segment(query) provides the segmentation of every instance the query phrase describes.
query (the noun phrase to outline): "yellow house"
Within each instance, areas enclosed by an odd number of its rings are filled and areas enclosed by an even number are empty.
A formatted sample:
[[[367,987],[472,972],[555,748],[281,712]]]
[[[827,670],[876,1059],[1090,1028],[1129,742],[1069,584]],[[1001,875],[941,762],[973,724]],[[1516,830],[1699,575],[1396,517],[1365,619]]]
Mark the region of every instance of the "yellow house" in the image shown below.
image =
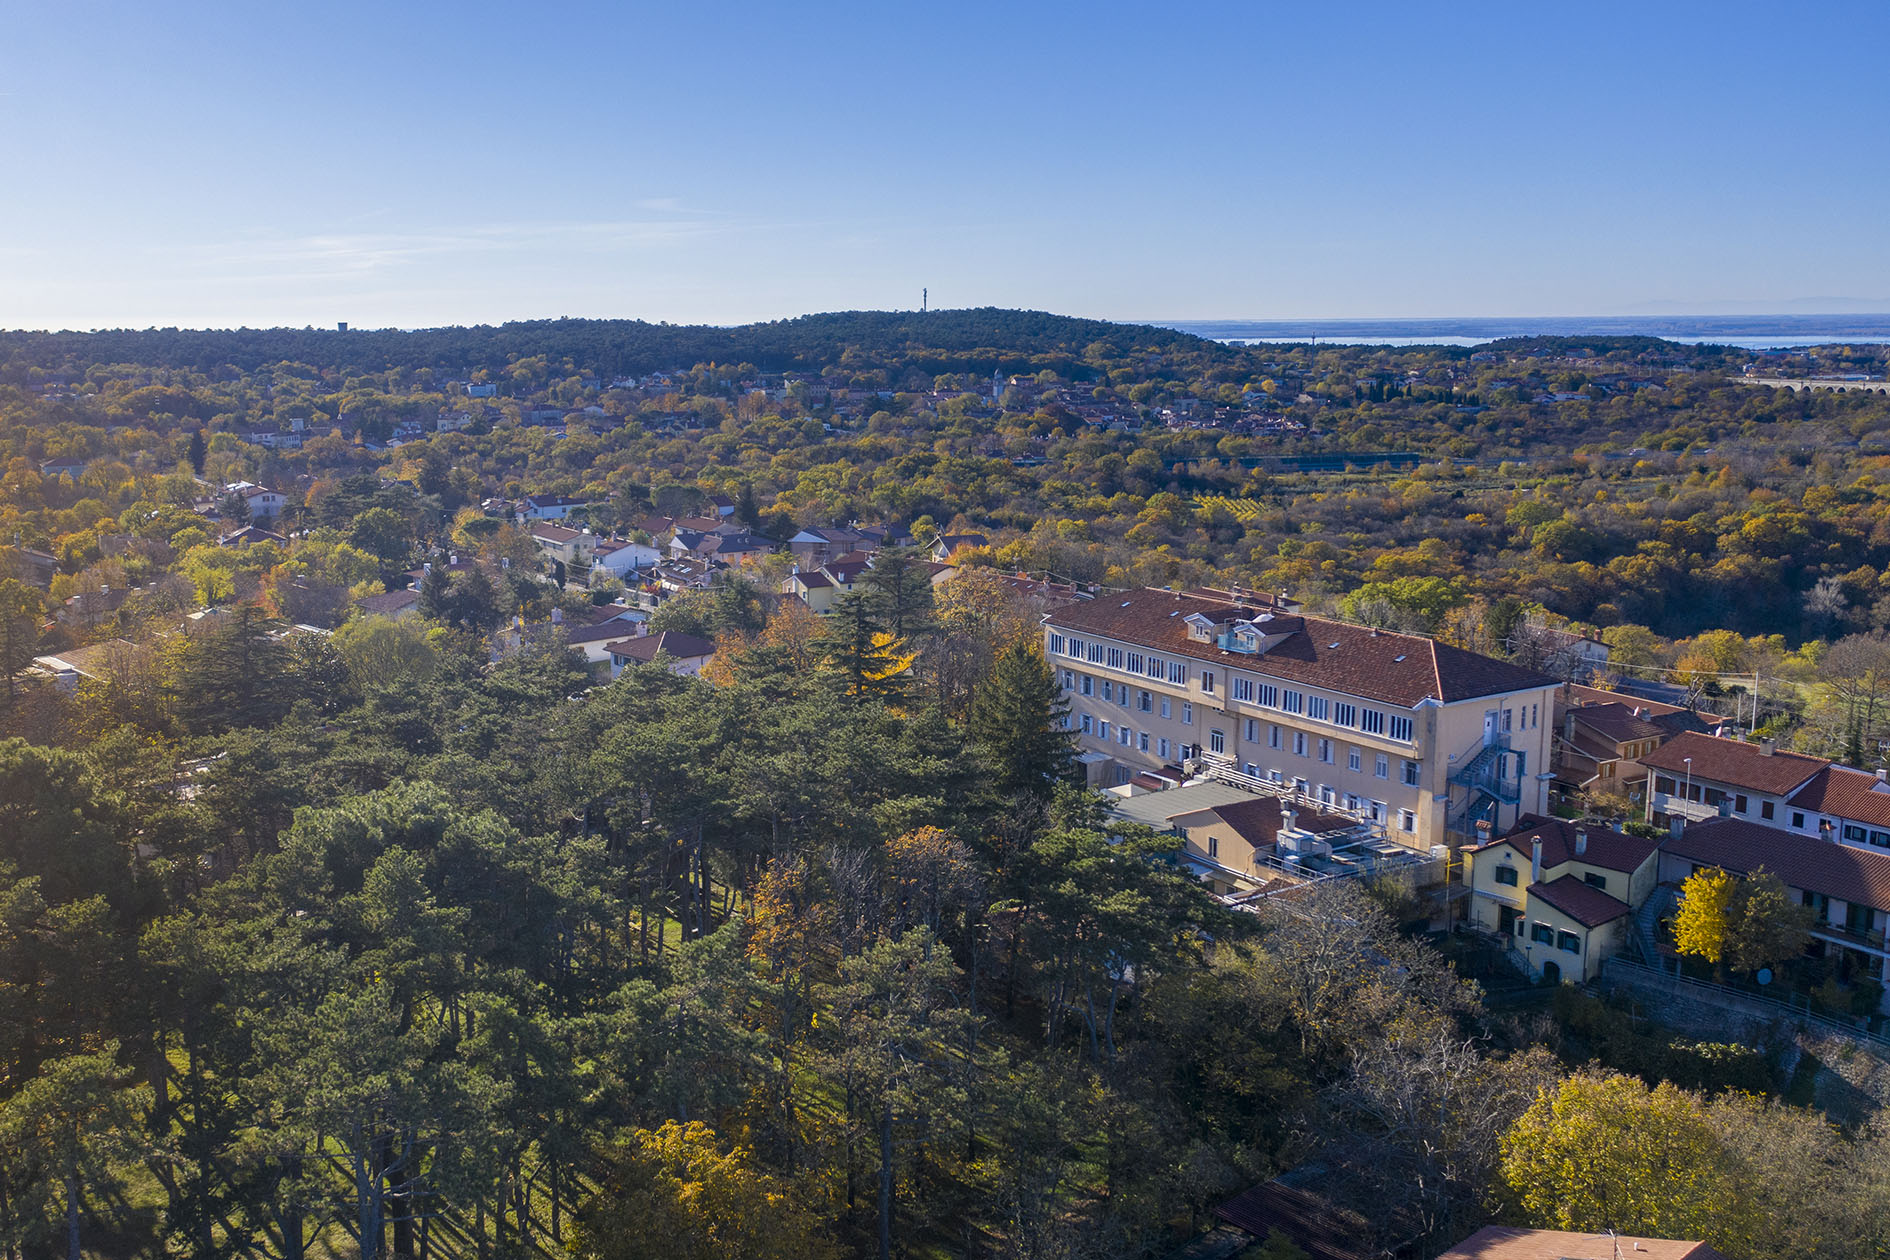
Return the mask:
[[[1632,915],[1658,883],[1658,841],[1567,820],[1526,816],[1510,834],[1467,851],[1465,881],[1471,892],[1470,915],[1473,925],[1504,938],[1526,961],[1532,973],[1545,979],[1584,982],[1593,978],[1608,957],[1628,946]]]

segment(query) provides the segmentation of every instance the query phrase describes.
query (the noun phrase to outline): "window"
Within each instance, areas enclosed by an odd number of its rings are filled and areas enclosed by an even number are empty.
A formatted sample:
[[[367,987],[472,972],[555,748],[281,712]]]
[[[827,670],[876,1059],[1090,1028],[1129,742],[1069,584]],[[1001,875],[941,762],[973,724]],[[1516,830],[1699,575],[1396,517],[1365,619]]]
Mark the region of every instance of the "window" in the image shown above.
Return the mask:
[[[1119,743],[1125,747],[1132,746],[1133,740],[1133,732],[1128,726],[1121,726],[1119,729]]]
[[[1517,867],[1506,865],[1495,867],[1494,879],[1499,884],[1514,887],[1519,884]]]
[[[1390,737],[1396,741],[1406,743],[1412,742],[1414,737],[1414,728],[1412,718],[1393,715],[1390,720]]]
[[[1143,674],[1145,667],[1144,658],[1141,653],[1129,652],[1127,656],[1127,671],[1136,674]]]
[[[1584,875],[1584,882],[1589,885],[1605,892],[1607,890],[1608,882],[1605,876],[1597,873],[1590,872]]]
[[[1062,682],[1063,688],[1066,692],[1073,691],[1075,687],[1075,676],[1072,671],[1064,670],[1062,673]]]
[[[1309,787],[1307,780],[1297,777],[1293,781],[1293,788],[1295,792],[1302,796],[1307,795]]]
[[[1146,673],[1150,677],[1159,681],[1165,677],[1166,665],[1162,658],[1152,656],[1148,658]]]
[[[1086,675],[1081,676],[1081,691],[1084,696],[1092,696],[1094,693],[1094,680],[1092,676]]]
[[[1118,685],[1117,692],[1118,703],[1123,707],[1129,707],[1131,700],[1130,689],[1125,685]]]
[[[1575,933],[1567,931],[1561,931],[1558,935],[1557,945],[1559,950],[1573,954],[1580,954],[1580,939]]]
[[[1268,746],[1276,750],[1282,748],[1282,729],[1276,724],[1270,724],[1268,728]]]
[[[1802,812],[1794,811],[1791,817],[1791,827],[1801,829],[1805,826],[1805,816]]]
[[[1276,684],[1260,683],[1257,689],[1257,702],[1264,707],[1279,708],[1279,690]]]
[[[1088,644],[1087,655],[1088,661],[1099,664],[1103,662],[1105,652],[1104,645],[1097,643]]]
[[[1146,690],[1140,690],[1138,698],[1138,707],[1141,712],[1147,713],[1152,711],[1152,696],[1150,692]]]
[[[1068,653],[1080,660],[1086,655],[1086,646],[1083,640],[1072,636],[1068,641]]]
[[[1101,684],[1101,696],[1104,701],[1109,701],[1114,699],[1114,692],[1113,683],[1109,680],[1103,680]]]
[[[1362,770],[1362,753],[1357,747],[1348,748],[1348,770],[1358,772]]]
[[[1249,717],[1245,721],[1243,738],[1250,743],[1257,741],[1259,723],[1254,719]]]
[[[1225,753],[1226,740],[1224,732],[1219,729],[1210,729],[1209,747],[1213,753]]]
[[[1093,722],[1092,716],[1088,714],[1083,714],[1080,720],[1080,724],[1082,732],[1087,734],[1092,732]]]
[[[1171,748],[1170,741],[1166,738],[1160,738],[1158,741],[1159,756],[1165,760],[1169,758]]]
[[[1254,696],[1254,685],[1253,680],[1245,678],[1233,678],[1230,685],[1233,699],[1237,701],[1252,701]]]
[[[1147,732],[1143,732],[1138,735],[1139,745],[1139,751],[1146,753],[1150,751],[1150,737]]]
[[[1400,809],[1399,814],[1399,824],[1402,831],[1409,833],[1415,831],[1415,813],[1408,809]]]
[[[1555,944],[1555,931],[1550,925],[1538,922],[1532,925],[1531,937],[1534,942],[1546,944],[1551,946]]]
[[[1281,707],[1284,711],[1297,714],[1303,710],[1304,698],[1301,692],[1287,690],[1282,693],[1282,700]]]
[[[1194,720],[1193,713],[1193,706],[1191,702],[1184,701],[1182,704],[1182,711],[1181,720],[1184,725],[1192,725]]]
[[[1163,719],[1169,719],[1172,715],[1171,699],[1165,696],[1161,698],[1159,707],[1160,715]]]
[[[1762,819],[1767,820],[1773,820],[1775,816],[1775,803],[1769,800],[1761,802],[1760,810]]]
[[[1502,712],[1502,723],[1501,728],[1503,732],[1510,732],[1512,729],[1512,709],[1505,708]]]
[[[1049,651],[1054,654],[1062,654],[1065,650],[1065,639],[1063,635],[1053,632],[1049,637]]]
[[[1875,847],[1890,847],[1890,832],[1879,830],[1872,830],[1869,834],[1869,843]]]
[[[1293,731],[1293,750],[1296,755],[1303,757],[1307,755],[1307,737],[1304,731]]]
[[[1307,716],[1312,719],[1324,721],[1328,718],[1329,703],[1326,697],[1313,696],[1307,698]]]
[[[1208,857],[1218,859],[1218,837],[1211,835],[1208,838]]]
[[[1844,841],[1862,844],[1867,841],[1867,830],[1862,826],[1848,822],[1843,825],[1842,832]]]
[[[1357,723],[1357,707],[1351,703],[1338,702],[1334,705],[1332,721],[1337,725],[1345,727],[1355,727]]]
[[[1361,711],[1359,727],[1368,734],[1385,734],[1385,715],[1382,711],[1367,709]]]
[[[1186,684],[1186,665],[1181,662],[1170,662],[1168,668],[1168,682],[1175,684]]]
[[[1332,764],[1334,759],[1332,740],[1321,738],[1318,743],[1319,759],[1322,763]]]
[[[1370,802],[1368,814],[1371,821],[1376,823],[1383,822],[1387,816],[1388,807],[1385,802],[1374,800]]]
[[[1381,753],[1376,755],[1374,773],[1378,779],[1389,779],[1389,759],[1387,755]]]
[[[1201,687],[1204,694],[1213,695],[1216,689],[1216,679],[1214,671],[1204,670],[1201,673]]]
[[[1402,782],[1409,786],[1417,786],[1419,782],[1419,766],[1417,762],[1407,760],[1402,763]]]
[[[1110,668],[1119,670],[1123,668],[1124,656],[1124,649],[1111,647],[1107,651],[1107,663]]]
[[[1110,724],[1106,719],[1098,722],[1097,732],[1101,740],[1105,742],[1110,738]]]
[[[1748,798],[1744,793],[1735,794],[1734,808],[1737,813],[1744,814],[1748,812]]]
[[[1532,704],[1530,710],[1530,728],[1533,729],[1538,726],[1539,705]]]

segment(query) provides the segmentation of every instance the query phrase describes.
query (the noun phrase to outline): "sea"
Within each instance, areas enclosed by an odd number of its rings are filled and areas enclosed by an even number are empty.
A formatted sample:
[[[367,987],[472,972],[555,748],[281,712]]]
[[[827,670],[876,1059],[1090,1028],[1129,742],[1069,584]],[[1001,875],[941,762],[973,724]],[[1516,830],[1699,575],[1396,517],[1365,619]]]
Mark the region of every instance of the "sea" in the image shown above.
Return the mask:
[[[1647,336],[1681,343],[1727,345],[1755,351],[1782,350],[1832,344],[1890,344],[1890,314],[1840,315],[1638,316],[1335,320],[1215,320],[1175,321],[1160,325],[1232,344],[1303,344],[1311,340],[1333,344],[1403,346],[1476,346],[1499,338],[1545,336]]]

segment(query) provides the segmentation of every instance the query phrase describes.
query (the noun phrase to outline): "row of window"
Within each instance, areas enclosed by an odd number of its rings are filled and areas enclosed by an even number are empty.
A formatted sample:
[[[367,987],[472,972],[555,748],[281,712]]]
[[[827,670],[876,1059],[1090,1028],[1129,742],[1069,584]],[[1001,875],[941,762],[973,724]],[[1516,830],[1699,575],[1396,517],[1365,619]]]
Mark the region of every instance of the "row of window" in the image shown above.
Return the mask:
[[[1536,922],[1531,925],[1531,939],[1536,943],[1553,946],[1564,952],[1579,955],[1581,943],[1577,934],[1565,930],[1559,931],[1549,924]]]
[[[1730,793],[1696,782],[1688,783],[1683,779],[1679,782],[1663,774],[1655,777],[1655,791],[1670,796],[1681,796],[1694,802],[1716,807],[1730,799],[1733,812],[1741,816],[1750,816],[1752,803],[1746,793]],[[1890,849],[1890,831],[1846,821],[1839,829],[1843,841],[1850,844]],[[1762,798],[1758,803],[1758,814],[1761,820],[1774,821],[1776,816],[1775,801]],[[1807,814],[1801,810],[1791,810],[1789,824],[1793,830],[1808,831]],[[1820,820],[1816,827],[1822,831],[1831,830],[1832,822]]]
[[[1494,877],[1498,884],[1514,887],[1519,885],[1519,873],[1517,867],[1510,865],[1502,865],[1495,868]],[[1585,883],[1604,892],[1608,891],[1608,880],[1604,875],[1594,872],[1586,872],[1583,877]]]
[[[1414,740],[1414,719],[1395,714],[1243,677],[1234,677],[1230,684],[1232,699],[1376,735],[1386,735],[1395,742],[1410,743]],[[1187,685],[1187,664],[1053,632],[1049,637],[1050,652],[1172,684]],[[1216,696],[1219,680],[1215,670],[1201,669],[1199,681],[1202,693]],[[1503,729],[1510,729],[1510,710],[1503,711]]]

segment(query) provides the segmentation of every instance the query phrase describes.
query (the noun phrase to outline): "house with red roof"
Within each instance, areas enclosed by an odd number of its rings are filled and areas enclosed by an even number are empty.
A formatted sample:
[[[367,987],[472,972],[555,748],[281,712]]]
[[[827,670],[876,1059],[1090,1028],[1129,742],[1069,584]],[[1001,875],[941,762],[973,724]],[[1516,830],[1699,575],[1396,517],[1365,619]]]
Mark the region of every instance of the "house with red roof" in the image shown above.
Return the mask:
[[[1821,757],[1782,751],[1770,741],[1755,743],[1687,732],[1675,737],[1642,761],[1653,774],[1647,805],[1648,819],[1662,825],[1724,817],[1750,820],[1796,834],[1890,852],[1890,774],[1856,770]]]
[[[1717,818],[1688,825],[1679,834],[1661,843],[1660,879],[1679,884],[1699,870],[1713,868],[1744,877],[1762,869],[1781,879],[1793,900],[1815,912],[1808,954],[1833,960],[1843,981],[1867,979],[1890,985],[1890,949],[1886,949],[1886,928],[1890,926],[1890,853],[1866,846],[1848,845],[1739,818]],[[1889,990],[1880,1009],[1890,1013]]]
[[[1532,973],[1544,979],[1585,982],[1597,975],[1603,962],[1629,945],[1632,913],[1652,894],[1659,880],[1658,841],[1567,819],[1527,816],[1508,834],[1465,852],[1465,884],[1470,892],[1468,916],[1474,926],[1499,936],[1526,961]]]

